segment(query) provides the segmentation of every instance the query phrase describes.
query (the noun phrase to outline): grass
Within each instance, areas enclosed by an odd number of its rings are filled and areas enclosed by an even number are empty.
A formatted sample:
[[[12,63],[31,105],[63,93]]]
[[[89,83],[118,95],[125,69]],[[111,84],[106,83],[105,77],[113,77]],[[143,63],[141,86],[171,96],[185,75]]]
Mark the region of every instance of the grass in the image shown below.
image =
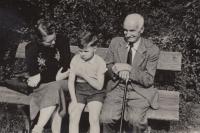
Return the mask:
[[[0,127],[0,133],[15,133],[22,132],[25,127],[24,122],[24,118],[22,114],[17,108],[17,107],[13,105],[9,105],[8,107],[8,104],[0,103],[0,124],[1,122]]]

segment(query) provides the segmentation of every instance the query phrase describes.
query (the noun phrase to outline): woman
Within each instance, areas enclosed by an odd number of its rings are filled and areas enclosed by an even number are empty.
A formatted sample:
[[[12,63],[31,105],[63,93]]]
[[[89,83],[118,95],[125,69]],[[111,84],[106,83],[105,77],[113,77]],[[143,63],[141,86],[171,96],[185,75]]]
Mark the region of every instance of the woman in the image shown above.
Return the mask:
[[[67,80],[61,80],[67,78],[69,74],[68,70],[70,61],[70,48],[68,44],[66,44],[68,41],[60,35],[55,33],[55,28],[51,22],[43,21],[39,21],[37,29],[37,35],[31,43],[26,46],[26,56],[27,68],[30,76],[27,81],[29,86],[36,88],[31,95],[30,110],[31,120],[34,120],[37,115],[39,115],[38,120],[36,124],[32,130],[32,133],[42,133],[44,127],[52,115],[53,119],[51,128],[53,133],[60,133],[62,117],[66,112],[64,90],[67,90]]]

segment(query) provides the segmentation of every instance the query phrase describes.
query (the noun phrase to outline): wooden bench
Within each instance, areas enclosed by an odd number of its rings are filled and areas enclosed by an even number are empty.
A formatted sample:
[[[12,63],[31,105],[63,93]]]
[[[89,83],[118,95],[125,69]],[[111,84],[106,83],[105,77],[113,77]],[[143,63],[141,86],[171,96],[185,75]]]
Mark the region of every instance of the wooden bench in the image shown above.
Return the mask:
[[[179,92],[175,91],[173,91],[159,90],[159,102],[160,108],[157,110],[149,110],[147,115],[148,119],[152,119],[170,121],[178,121],[179,119]],[[161,51],[160,55],[157,69],[159,70],[172,71],[181,71],[181,61],[182,57],[181,53],[177,52],[167,52]],[[29,105],[29,103],[30,97],[28,96],[12,90],[5,87],[0,87],[0,102],[2,102],[20,105]],[[16,54],[16,58],[24,58],[25,56],[25,47],[27,43],[23,41],[18,47]],[[30,129],[30,125],[29,116],[25,115],[28,114],[22,110],[23,115],[24,113],[25,120],[25,124],[26,132],[29,133]],[[98,48],[97,50],[97,54],[105,58],[107,48]],[[71,51],[72,53],[76,53],[78,49],[74,46],[71,46]]]

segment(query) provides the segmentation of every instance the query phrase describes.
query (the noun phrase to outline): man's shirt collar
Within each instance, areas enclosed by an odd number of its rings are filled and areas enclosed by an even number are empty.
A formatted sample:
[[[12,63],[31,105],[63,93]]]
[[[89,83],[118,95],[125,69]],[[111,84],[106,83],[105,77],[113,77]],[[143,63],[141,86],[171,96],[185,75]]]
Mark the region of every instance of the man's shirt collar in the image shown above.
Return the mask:
[[[141,37],[137,40],[138,41],[133,44],[133,48],[137,50],[139,46],[141,41]],[[129,48],[130,47],[128,43],[126,43],[126,48]]]

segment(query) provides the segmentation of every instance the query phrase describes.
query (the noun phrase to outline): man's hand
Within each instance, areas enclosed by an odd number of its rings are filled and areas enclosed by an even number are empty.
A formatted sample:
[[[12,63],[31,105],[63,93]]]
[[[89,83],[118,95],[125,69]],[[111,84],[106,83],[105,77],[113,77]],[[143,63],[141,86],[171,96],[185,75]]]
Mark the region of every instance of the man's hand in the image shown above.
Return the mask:
[[[27,82],[28,84],[28,86],[32,87],[36,87],[39,83],[41,79],[41,75],[39,74],[32,76],[28,78]]]
[[[126,63],[115,63],[112,68],[112,71],[116,74],[117,74],[121,71],[126,71],[130,72],[132,68],[132,66]]]
[[[69,75],[69,71],[70,73],[69,69],[66,71],[62,73],[63,67],[61,67],[58,71],[56,75],[56,81],[64,79],[68,77]]]
[[[128,71],[120,71],[118,75],[119,75],[120,78],[127,82],[128,82],[130,76],[130,72]]]

